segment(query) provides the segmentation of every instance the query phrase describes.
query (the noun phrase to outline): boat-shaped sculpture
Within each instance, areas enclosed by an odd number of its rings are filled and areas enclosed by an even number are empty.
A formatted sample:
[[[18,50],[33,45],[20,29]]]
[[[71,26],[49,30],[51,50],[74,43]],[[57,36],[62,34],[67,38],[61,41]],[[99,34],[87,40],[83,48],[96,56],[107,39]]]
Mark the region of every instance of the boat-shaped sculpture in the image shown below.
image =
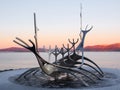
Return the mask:
[[[23,40],[17,37],[15,37],[17,38],[13,41],[17,44],[31,51],[35,56],[38,62],[39,66],[40,67],[32,68],[30,69],[20,75],[15,79],[18,81],[19,81],[24,78],[24,79],[29,80],[29,75],[35,76],[38,77],[42,77],[37,74],[39,73],[43,73],[44,77],[45,77],[50,81],[56,82],[64,80],[68,81],[70,79],[71,81],[69,82],[73,82],[74,80],[75,84],[77,81],[82,83],[79,83],[85,86],[89,86],[92,83],[96,83],[97,80],[101,80],[101,79],[104,75],[104,74],[100,67],[92,60],[84,56],[84,44],[85,38],[88,32],[92,30],[93,27],[87,29],[87,25],[85,29],[86,30],[81,29],[80,38],[81,41],[80,42],[78,38],[75,42],[75,39],[72,40],[68,39],[69,45],[68,43],[66,47],[63,43],[63,47],[62,47],[59,49],[56,45],[54,50],[50,51],[50,55],[52,55],[52,53],[55,57],[55,59],[53,63],[48,62],[48,60],[43,59],[41,55],[40,55],[38,51],[37,38],[37,32],[35,28],[35,42],[34,42],[31,40],[29,40],[29,41],[31,45],[30,45]],[[60,55],[63,56],[59,59],[57,58],[59,54]],[[82,55],[79,54],[80,50],[82,54]],[[34,21],[35,19],[35,13],[34,15]],[[77,43],[78,45],[76,49],[76,47]],[[52,81],[51,79],[52,77]],[[36,25],[35,26],[36,28]]]

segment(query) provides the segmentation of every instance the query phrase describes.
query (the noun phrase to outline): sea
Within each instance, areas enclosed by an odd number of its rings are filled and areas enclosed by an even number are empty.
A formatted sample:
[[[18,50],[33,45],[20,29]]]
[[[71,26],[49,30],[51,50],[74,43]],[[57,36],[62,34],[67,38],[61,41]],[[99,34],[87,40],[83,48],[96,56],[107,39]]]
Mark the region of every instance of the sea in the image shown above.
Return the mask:
[[[0,70],[18,69],[24,68],[28,68],[37,67],[39,66],[36,58],[33,53],[29,52],[0,52]],[[111,68],[120,69],[120,52],[84,52],[84,55],[92,60],[96,63],[102,68]],[[49,53],[47,52],[40,52],[39,54],[46,60],[52,63],[55,59],[54,55],[51,55],[50,60],[49,57]],[[59,54],[58,59],[61,58],[61,54],[60,56]]]

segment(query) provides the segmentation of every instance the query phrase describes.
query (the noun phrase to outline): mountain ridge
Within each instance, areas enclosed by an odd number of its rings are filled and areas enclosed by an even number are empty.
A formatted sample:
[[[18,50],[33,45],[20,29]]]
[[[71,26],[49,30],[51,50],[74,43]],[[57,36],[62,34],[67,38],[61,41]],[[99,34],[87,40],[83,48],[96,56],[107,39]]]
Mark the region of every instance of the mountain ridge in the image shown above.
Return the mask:
[[[8,47],[10,48],[6,48],[0,49],[0,52],[30,52],[30,51],[24,48],[16,47]],[[40,53],[41,52],[45,52],[45,49],[43,48],[39,48]]]
[[[104,45],[99,45],[87,46],[85,47],[85,51],[120,51],[120,43],[116,43],[112,44]]]
[[[120,43],[113,43],[115,44],[101,45],[97,45],[87,46],[84,48],[86,52],[87,51],[120,51]],[[30,51],[24,48],[16,47],[8,47],[10,48],[6,48],[0,49],[0,52],[28,52]],[[39,51],[42,52],[48,51],[48,49],[43,48],[39,48]]]

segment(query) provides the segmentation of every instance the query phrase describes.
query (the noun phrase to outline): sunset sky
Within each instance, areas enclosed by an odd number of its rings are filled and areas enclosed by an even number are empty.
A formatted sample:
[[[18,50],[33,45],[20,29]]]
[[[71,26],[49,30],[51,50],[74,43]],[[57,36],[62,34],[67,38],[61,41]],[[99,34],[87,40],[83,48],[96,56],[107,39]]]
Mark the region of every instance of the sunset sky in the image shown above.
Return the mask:
[[[33,40],[34,33],[33,16],[34,11],[36,13],[37,23],[37,27],[39,28],[38,35],[39,47],[43,47],[45,45],[47,48],[50,44],[53,48],[56,44],[60,47],[64,42],[65,46],[68,42],[68,38],[72,39],[73,38],[77,39],[78,37],[79,39],[80,25],[80,3],[82,3],[83,9],[82,8],[83,12],[82,11],[83,17],[83,29],[88,23],[89,27],[93,25],[93,29],[87,34],[85,41],[85,46],[90,45],[105,44],[120,43],[120,0],[0,0],[0,48],[17,47],[19,47],[12,41],[16,38],[14,37],[19,37],[27,42],[28,38]]]

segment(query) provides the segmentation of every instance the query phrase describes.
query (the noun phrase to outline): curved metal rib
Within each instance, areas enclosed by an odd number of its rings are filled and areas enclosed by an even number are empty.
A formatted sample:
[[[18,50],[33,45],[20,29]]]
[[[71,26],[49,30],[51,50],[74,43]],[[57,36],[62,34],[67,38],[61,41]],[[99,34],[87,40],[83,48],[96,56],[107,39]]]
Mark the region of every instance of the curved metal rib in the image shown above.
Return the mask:
[[[95,74],[83,68],[79,68],[79,69],[89,73],[93,75],[95,77],[100,80],[102,78],[99,77]]]
[[[79,61],[78,63],[78,59],[79,60],[83,57],[79,55],[78,55],[74,53],[69,57],[71,58],[75,61],[69,61],[69,60],[68,56],[65,57],[59,60],[58,59],[58,63],[60,63],[60,65],[69,67],[73,67],[77,64],[79,64],[83,63]],[[103,73],[101,72],[103,72],[97,64],[88,58],[86,57],[84,57],[84,61],[85,60],[93,64],[94,66],[91,65],[84,62],[83,66],[84,65],[89,66],[90,67],[97,72],[103,77]],[[76,68],[82,68],[77,65],[78,67]]]
[[[36,68],[30,68],[30,69],[21,74],[20,76],[16,78],[16,80],[20,80],[23,76],[26,80],[28,78],[26,78],[28,74],[32,73]]]
[[[86,61],[88,61],[95,65],[100,71],[103,75],[104,73],[103,72],[97,64],[88,58],[86,57],[84,57]]]
[[[103,72],[100,68],[95,62],[90,59],[86,57],[83,57],[84,59],[85,60],[93,64],[94,65],[95,65],[98,70],[97,71],[99,70],[99,73],[101,73],[102,77],[104,73]],[[75,56],[79,59],[78,60],[82,58],[82,56],[79,55]],[[86,63],[85,65],[89,65],[90,67],[94,67]],[[80,61],[80,63],[81,63],[81,62]]]
[[[92,68],[92,69],[99,73],[99,75],[103,77],[103,74],[98,70],[94,67],[93,66],[86,63],[83,64]],[[81,62],[76,62],[76,64],[81,64]],[[79,69],[81,69],[80,67]]]

